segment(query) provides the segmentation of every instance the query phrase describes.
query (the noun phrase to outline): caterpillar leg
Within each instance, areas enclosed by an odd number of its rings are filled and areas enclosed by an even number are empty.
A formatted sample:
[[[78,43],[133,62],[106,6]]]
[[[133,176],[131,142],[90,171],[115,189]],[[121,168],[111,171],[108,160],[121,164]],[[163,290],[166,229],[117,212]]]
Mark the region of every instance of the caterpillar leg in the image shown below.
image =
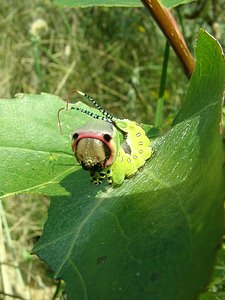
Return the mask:
[[[109,185],[112,185],[113,181],[112,176],[112,170],[110,167],[108,170],[107,168],[106,174],[107,180]]]
[[[100,185],[105,178],[106,176],[105,172],[90,172],[91,180],[91,182],[95,184],[96,185]]]

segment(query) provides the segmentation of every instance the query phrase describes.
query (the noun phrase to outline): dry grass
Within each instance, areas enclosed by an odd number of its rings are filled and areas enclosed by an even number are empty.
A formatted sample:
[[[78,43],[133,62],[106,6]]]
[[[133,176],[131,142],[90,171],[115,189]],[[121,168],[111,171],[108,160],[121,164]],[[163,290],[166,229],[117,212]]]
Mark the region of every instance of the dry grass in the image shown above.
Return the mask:
[[[30,299],[34,300],[45,299],[47,300],[51,298],[55,291],[55,282],[52,278],[51,272],[44,263],[40,261],[34,256],[30,255],[33,245],[37,237],[41,235],[43,224],[47,217],[48,200],[45,196],[25,195],[5,198],[0,204],[0,251],[1,255],[0,260],[0,272],[1,276],[0,287],[0,299],[12,299],[12,296],[6,296],[7,294],[16,296],[22,299]]]

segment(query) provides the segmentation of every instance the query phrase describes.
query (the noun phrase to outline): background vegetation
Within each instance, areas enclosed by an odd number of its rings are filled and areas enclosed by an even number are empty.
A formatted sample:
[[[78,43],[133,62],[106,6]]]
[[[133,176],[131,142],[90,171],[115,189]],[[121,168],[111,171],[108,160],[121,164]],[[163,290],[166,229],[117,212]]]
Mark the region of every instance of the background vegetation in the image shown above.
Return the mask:
[[[131,9],[127,8],[105,8],[63,9],[55,6],[49,1],[31,1],[24,0],[16,3],[12,1],[3,1],[0,8],[0,62],[1,66],[0,79],[0,98],[12,98],[17,92],[34,93],[47,92],[65,98],[71,89],[77,88],[90,94],[100,102],[107,110],[120,117],[128,117],[140,122],[154,123],[154,115],[157,102],[165,43],[165,39],[144,8]],[[13,243],[13,251],[9,251],[9,260],[17,260],[24,285],[32,296],[31,299],[48,299],[54,294],[55,284],[51,277],[51,273],[36,258],[29,255],[34,242],[34,237],[40,235],[46,215],[48,203],[47,198],[28,195],[7,199],[4,203],[4,215],[8,225],[8,231],[4,231],[5,238],[9,241],[11,236]],[[220,1],[206,1],[187,5],[174,10],[175,15],[182,25],[183,33],[190,49],[192,49],[196,35],[201,26],[219,38],[221,44],[225,46],[225,18],[224,14],[225,4]],[[175,115],[184,97],[187,88],[188,82],[175,56],[171,50],[165,96],[164,114],[166,127],[170,124],[171,116]],[[210,289],[214,294],[213,299],[224,299],[225,264],[222,255],[216,267],[216,278]],[[41,31],[35,32],[38,18],[43,20]],[[15,280],[12,273],[11,281]]]

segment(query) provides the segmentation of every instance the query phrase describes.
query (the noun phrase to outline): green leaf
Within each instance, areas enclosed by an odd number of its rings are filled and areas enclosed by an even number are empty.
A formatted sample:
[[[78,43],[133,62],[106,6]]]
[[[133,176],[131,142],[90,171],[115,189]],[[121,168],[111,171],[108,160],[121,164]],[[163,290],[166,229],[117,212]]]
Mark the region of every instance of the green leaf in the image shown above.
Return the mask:
[[[0,153],[2,163],[0,169],[0,184],[3,198],[9,193],[33,192],[44,193],[52,197],[48,219],[45,225],[43,234],[33,251],[55,271],[55,275],[65,280],[69,299],[138,299],[189,300],[194,299],[208,282],[223,229],[223,215],[224,175],[222,170],[223,152],[221,137],[219,131],[221,104],[225,80],[225,64],[221,49],[217,41],[202,30],[199,35],[196,50],[197,62],[196,69],[191,80],[184,107],[176,118],[176,124],[170,132],[154,141],[155,154],[137,175],[125,181],[121,187],[113,188],[104,185],[97,187],[91,185],[88,173],[77,166],[71,153],[69,136],[75,128],[86,121],[88,117],[73,111],[61,113],[63,134],[59,133],[57,126],[57,110],[64,105],[61,100],[51,95],[31,96],[24,95],[21,99],[5,100],[0,101],[1,142]]]
[[[142,1],[138,0],[53,0],[54,3],[61,6],[68,7],[82,7],[99,6],[128,7],[143,7]],[[161,3],[167,7],[173,7],[186,3],[193,2],[193,0],[162,0]]]
[[[58,5],[66,7],[82,7],[101,6],[108,6],[127,7],[143,7],[143,4],[138,0],[94,0],[54,0],[53,2]]]
[[[57,97],[49,94],[33,95],[18,94],[16,99],[4,100],[0,100],[0,126],[1,130],[0,141],[0,155],[2,163],[0,166],[0,198],[4,198],[12,194],[26,193],[29,192],[40,193],[48,195],[55,195],[66,194],[64,189],[59,183],[66,175],[80,169],[71,152],[71,142],[69,137],[73,130],[89,119],[88,116],[78,113],[74,116],[74,111],[68,111],[63,120],[67,126],[63,128],[62,136],[58,128],[57,111],[65,105],[63,101]]]
[[[151,125],[140,123],[142,124],[139,124],[145,132],[149,139],[154,139],[160,136],[161,134],[160,129]]]

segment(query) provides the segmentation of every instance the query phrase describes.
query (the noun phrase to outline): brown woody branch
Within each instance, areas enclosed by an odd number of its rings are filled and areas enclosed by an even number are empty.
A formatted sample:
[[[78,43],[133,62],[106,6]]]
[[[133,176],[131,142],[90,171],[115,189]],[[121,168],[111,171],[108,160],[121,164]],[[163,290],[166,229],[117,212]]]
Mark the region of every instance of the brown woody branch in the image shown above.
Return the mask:
[[[177,23],[169,9],[160,4],[159,0],[141,0],[146,7],[149,11],[170,43],[182,64],[184,68],[186,75],[190,78],[192,74],[195,67],[195,61],[186,44],[182,35],[180,31]]]

